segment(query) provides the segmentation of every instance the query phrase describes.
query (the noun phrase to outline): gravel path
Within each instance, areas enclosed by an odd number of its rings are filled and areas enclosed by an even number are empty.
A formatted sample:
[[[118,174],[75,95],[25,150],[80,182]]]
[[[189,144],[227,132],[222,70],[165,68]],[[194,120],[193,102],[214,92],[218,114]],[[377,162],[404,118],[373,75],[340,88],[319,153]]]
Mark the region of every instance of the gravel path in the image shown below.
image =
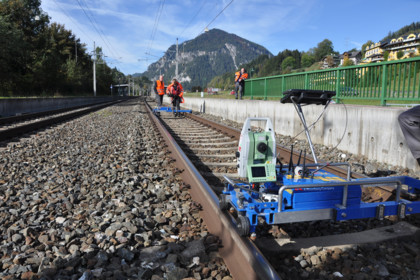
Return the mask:
[[[199,207],[191,200],[187,187],[182,182],[159,136],[138,101],[131,101],[110,107],[44,131],[17,143],[10,144],[0,150],[0,241],[1,279],[182,279],[231,279],[229,272],[217,252],[219,245],[218,238],[209,234],[198,213]]]

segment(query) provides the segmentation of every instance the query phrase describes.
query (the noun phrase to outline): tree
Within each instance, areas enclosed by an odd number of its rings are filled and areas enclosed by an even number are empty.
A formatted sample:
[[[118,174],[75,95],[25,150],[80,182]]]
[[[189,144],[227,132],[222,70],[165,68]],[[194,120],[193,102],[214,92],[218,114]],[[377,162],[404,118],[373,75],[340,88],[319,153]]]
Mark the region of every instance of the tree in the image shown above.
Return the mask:
[[[8,95],[13,92],[11,91],[22,82],[20,75],[22,71],[26,66],[25,61],[27,45],[23,40],[23,32],[8,22],[4,16],[0,16],[0,45],[2,46],[0,49],[0,95]]]
[[[335,64],[333,57],[331,55],[327,55],[329,56],[326,56],[326,61],[328,65],[328,67],[332,67],[336,65]]]
[[[389,55],[390,54],[389,51],[385,51],[383,55],[384,61],[388,61]]]
[[[281,65],[281,67],[283,71],[287,69],[290,70],[295,68],[296,67],[296,63],[295,58],[294,58],[290,56],[288,56],[288,57],[284,59]]]
[[[404,56],[404,52],[401,50],[400,49],[397,53],[397,58],[400,59]]]
[[[350,58],[345,58],[343,62],[343,66],[350,66],[354,65],[354,64],[353,60],[349,59]]]
[[[326,39],[325,38],[322,42],[318,43],[317,47],[314,50],[314,55],[315,61],[319,61],[324,57],[333,53],[334,53],[333,44],[330,40]]]
[[[420,22],[414,22],[409,25],[407,25],[399,29],[398,31],[394,32],[389,31],[388,36],[387,36],[381,40],[388,40],[394,38],[398,38],[398,37],[407,35],[411,33],[418,33],[420,30]]]
[[[302,55],[301,62],[301,66],[305,68],[310,67],[315,61],[315,59],[313,55],[308,52],[303,54]]]

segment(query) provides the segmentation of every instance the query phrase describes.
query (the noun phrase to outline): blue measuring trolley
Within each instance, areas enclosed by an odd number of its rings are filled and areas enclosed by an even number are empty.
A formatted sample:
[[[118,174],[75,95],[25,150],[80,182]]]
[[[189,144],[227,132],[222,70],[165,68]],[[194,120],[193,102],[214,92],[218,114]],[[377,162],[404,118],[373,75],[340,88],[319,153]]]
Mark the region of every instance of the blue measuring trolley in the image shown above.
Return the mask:
[[[219,204],[222,210],[229,209],[237,214],[237,228],[240,235],[246,236],[255,232],[261,218],[270,225],[320,220],[334,220],[339,221],[355,219],[372,218],[382,219],[386,216],[397,216],[401,218],[411,214],[420,213],[420,201],[415,201],[420,194],[420,180],[405,176],[374,178],[351,179],[351,167],[349,163],[318,163],[302,110],[300,105],[319,104],[327,106],[335,93],[327,91],[299,90],[285,91],[282,103],[293,103],[304,126],[315,163],[311,164],[301,163],[302,151],[298,161],[295,165],[291,157],[288,165],[281,164],[276,158],[276,149],[274,132],[271,122],[268,118],[249,118],[245,121],[236,155],[238,164],[238,175],[242,180],[235,179],[224,176],[226,182],[224,190],[220,196]],[[363,202],[362,197],[362,187],[380,187],[382,186],[395,187],[395,199],[391,201],[377,202]],[[346,178],[339,177],[325,170],[329,166],[337,166],[348,170]],[[265,131],[254,132],[251,128],[252,121],[266,121]]]

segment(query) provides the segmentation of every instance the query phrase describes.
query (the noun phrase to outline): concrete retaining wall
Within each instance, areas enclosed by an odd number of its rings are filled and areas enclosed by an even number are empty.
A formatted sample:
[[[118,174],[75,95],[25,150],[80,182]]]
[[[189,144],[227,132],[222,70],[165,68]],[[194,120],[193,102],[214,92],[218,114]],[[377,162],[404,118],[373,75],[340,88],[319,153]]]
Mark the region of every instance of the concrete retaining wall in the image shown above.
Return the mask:
[[[33,113],[57,109],[67,108],[72,107],[91,104],[109,101],[119,97],[76,97],[74,98],[30,98],[8,99],[0,99],[0,117],[13,116],[17,114]]]
[[[342,137],[343,139],[337,148],[357,155],[362,155],[377,161],[409,168],[420,172],[418,165],[407,146],[397,120],[399,114],[406,109],[389,107],[330,104],[325,113],[311,131],[311,136],[313,143],[320,144],[331,147],[335,147]],[[272,120],[276,133],[289,136],[295,136],[304,129],[293,104],[282,104],[278,101],[240,100],[193,98],[186,97],[186,103],[182,104],[184,108],[200,111],[204,109],[206,113],[225,118],[236,122],[243,123],[247,117],[268,117]],[[308,125],[312,124],[316,120],[323,110],[324,106],[311,105],[302,108]],[[305,133],[303,133],[297,138],[306,139]]]

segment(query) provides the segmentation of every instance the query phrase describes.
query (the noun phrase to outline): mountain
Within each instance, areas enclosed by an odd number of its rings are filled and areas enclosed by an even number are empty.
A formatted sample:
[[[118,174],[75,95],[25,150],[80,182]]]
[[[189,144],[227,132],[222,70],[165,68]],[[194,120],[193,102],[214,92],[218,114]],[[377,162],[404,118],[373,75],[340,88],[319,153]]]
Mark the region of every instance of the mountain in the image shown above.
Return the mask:
[[[264,54],[271,57],[272,55],[266,48],[235,35],[218,29],[213,29],[200,35],[192,40],[186,41],[178,46],[178,73],[179,79],[185,89],[190,89],[194,86],[203,86],[210,82],[215,76],[238,69],[240,65],[250,62],[259,56]],[[160,73],[165,75],[164,81],[167,83],[175,76],[175,69],[176,45],[172,45],[158,61],[149,65],[147,71],[141,74],[153,80],[157,79]]]

